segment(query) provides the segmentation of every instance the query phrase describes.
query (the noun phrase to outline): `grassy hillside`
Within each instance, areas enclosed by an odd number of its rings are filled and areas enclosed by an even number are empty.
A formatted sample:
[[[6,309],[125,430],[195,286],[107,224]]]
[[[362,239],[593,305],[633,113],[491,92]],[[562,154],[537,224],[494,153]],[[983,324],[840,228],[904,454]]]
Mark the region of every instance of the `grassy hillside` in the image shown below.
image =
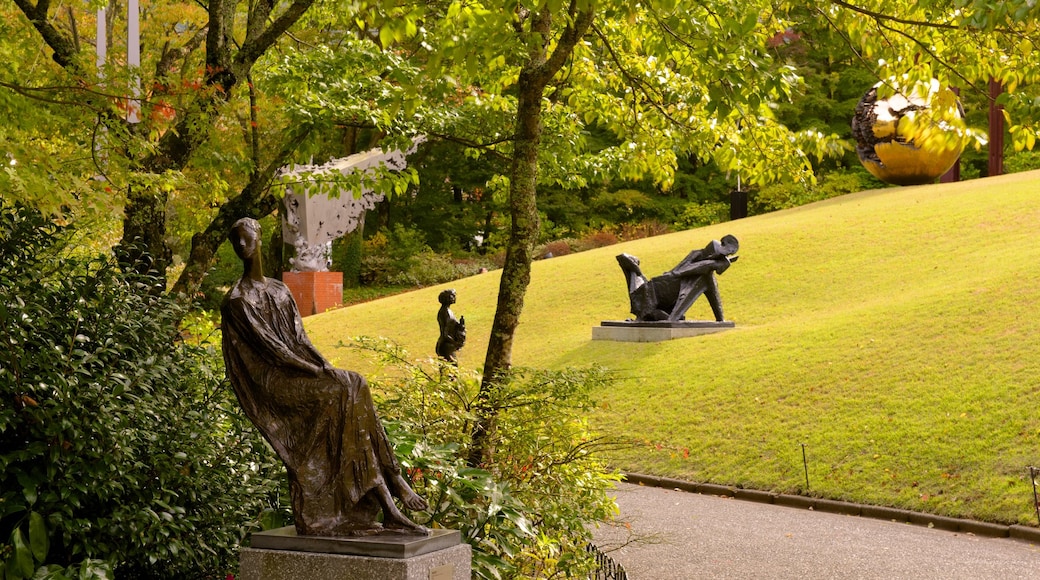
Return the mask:
[[[596,364],[616,370],[620,381],[599,396],[602,408],[593,419],[596,428],[633,443],[611,459],[624,470],[785,492],[805,492],[802,443],[808,456],[809,494],[1000,522],[1036,524],[1028,467],[1040,461],[1040,171],[960,183],[862,192],[799,208],[535,263],[514,353],[514,365],[553,368]],[[622,251],[638,256],[648,277],[671,268],[690,250],[730,232],[741,240],[740,260],[718,279],[727,315],[738,328],[719,334],[658,343],[592,342],[590,329],[600,321],[628,317],[625,282],[614,256]],[[334,345],[355,335],[386,336],[405,346],[416,358],[431,356],[438,331],[435,316],[442,285],[309,318],[305,324],[315,344],[340,365],[378,373],[361,354]],[[453,282],[459,298],[453,311],[466,317],[470,340],[460,355],[463,367],[481,366],[497,295],[497,272]],[[688,312],[688,319],[712,318],[703,298]]]

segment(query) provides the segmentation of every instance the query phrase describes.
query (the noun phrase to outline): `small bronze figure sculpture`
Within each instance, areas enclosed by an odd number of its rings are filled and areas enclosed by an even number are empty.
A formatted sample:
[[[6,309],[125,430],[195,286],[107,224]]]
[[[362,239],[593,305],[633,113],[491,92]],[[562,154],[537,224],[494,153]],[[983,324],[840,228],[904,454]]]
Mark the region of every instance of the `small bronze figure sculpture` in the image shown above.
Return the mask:
[[[722,304],[715,275],[723,272],[739,258],[735,255],[739,247],[738,239],[728,234],[720,240],[713,240],[705,248],[692,251],[674,269],[648,280],[640,270],[638,258],[627,254],[621,254],[616,257],[628,283],[631,312],[637,316],[636,321],[684,321],[686,312],[699,296],[705,295],[718,322],[724,321]]]
[[[287,467],[296,530],[299,535],[326,536],[349,536],[377,534],[383,532],[425,534],[429,531],[408,519],[394,503],[395,495],[409,511],[427,509],[427,502],[415,493],[403,478],[393,450],[375,410],[366,379],[357,373],[333,367],[310,342],[304,331],[301,316],[287,287],[280,281],[262,276],[260,228],[258,221],[246,217],[235,223],[228,237],[244,266],[244,273],[227,294],[222,305],[222,348],[228,376],[243,409]],[[382,524],[376,519],[381,510]]]
[[[456,293],[454,289],[441,291],[438,297],[441,306],[437,315],[437,320],[441,331],[435,347],[436,354],[447,361],[457,365],[457,359],[456,352],[464,346],[466,338],[465,320],[464,316],[457,319],[450,309],[450,305],[456,303]]]

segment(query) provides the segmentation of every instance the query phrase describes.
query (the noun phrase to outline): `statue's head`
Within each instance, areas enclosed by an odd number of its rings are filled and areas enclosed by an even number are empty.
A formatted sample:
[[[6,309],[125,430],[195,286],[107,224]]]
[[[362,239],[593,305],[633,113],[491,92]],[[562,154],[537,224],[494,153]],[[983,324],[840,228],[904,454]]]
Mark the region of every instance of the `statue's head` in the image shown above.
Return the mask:
[[[244,260],[252,258],[256,256],[261,245],[261,227],[258,221],[252,218],[246,218],[238,219],[233,225],[229,233],[228,238],[237,255]]]
[[[739,243],[736,237],[732,235],[724,235],[720,241],[722,255],[730,256],[737,253],[739,249]]]
[[[621,268],[626,275],[630,273],[635,274],[641,274],[640,265],[640,259],[627,253],[623,253],[616,256],[616,258]]]
[[[449,289],[441,292],[438,297],[439,303],[443,305],[448,305],[456,303],[456,293],[454,289]]]

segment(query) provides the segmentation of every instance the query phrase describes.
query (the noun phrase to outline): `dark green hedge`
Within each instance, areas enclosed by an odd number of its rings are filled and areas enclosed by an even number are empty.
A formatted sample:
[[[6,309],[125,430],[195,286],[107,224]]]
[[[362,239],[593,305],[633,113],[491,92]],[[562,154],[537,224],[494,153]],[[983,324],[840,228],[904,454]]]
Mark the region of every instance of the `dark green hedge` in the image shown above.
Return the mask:
[[[0,446],[0,578],[85,576],[131,578],[222,578],[237,567],[237,545],[277,503],[285,472],[239,409],[225,381],[219,348],[180,333],[181,306],[146,291],[157,279],[123,274],[109,256],[74,256],[69,243],[71,232],[30,211],[0,208]]]

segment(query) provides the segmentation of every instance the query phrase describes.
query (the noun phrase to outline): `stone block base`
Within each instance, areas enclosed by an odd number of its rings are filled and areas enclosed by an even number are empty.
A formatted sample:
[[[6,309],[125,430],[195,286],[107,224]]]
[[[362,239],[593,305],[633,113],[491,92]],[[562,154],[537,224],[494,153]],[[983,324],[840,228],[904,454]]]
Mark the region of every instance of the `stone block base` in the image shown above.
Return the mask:
[[[343,291],[343,272],[324,272],[283,272],[282,279],[291,292],[300,312],[301,316],[305,317],[310,315],[323,313],[328,310],[342,305]]]
[[[592,340],[607,340],[627,342],[655,342],[701,335],[724,331],[735,327],[735,323],[731,321],[671,321],[649,322],[627,321],[603,321],[600,326],[592,327]]]
[[[393,558],[253,548],[243,548],[240,552],[240,568],[237,578],[243,580],[471,580],[471,549],[468,544],[462,543],[452,547],[407,558]]]

